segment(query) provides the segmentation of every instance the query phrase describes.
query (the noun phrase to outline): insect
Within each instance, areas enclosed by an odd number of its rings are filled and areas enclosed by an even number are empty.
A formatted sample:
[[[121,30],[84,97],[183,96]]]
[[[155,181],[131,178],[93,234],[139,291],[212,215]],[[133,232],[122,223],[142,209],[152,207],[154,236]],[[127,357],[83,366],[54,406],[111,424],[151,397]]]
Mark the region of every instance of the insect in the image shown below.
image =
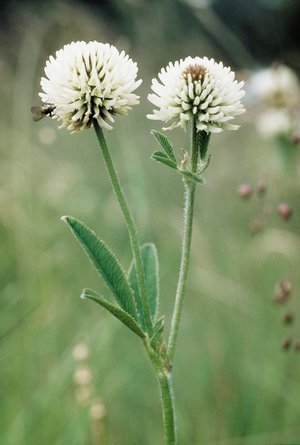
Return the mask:
[[[47,103],[46,104],[34,106],[31,107],[31,111],[33,115],[33,119],[35,122],[39,121],[45,117],[48,116],[52,117],[52,113],[54,112],[55,108],[55,106]]]

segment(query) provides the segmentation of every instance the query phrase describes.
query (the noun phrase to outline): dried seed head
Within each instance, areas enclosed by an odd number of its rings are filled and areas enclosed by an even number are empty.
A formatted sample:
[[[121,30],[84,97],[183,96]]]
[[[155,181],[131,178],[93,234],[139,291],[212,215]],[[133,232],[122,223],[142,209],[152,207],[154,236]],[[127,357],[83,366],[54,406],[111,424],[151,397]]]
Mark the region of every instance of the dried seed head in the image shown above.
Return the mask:
[[[300,351],[300,339],[297,339],[294,344],[294,347],[296,351]]]
[[[292,340],[291,337],[287,337],[282,340],[282,348],[285,350],[289,350],[292,344]]]
[[[285,303],[289,298],[292,290],[292,286],[290,281],[286,280],[283,280],[276,285],[275,292],[273,299],[274,302],[277,303]]]
[[[292,142],[295,146],[296,145],[300,144],[300,131],[295,131],[292,135]]]
[[[294,320],[294,314],[290,312],[286,312],[288,313],[284,314],[283,319],[283,323],[287,325],[292,324]]]
[[[292,286],[291,282],[287,280],[284,280],[279,283],[281,289],[284,294],[288,296],[290,295],[292,290]]]
[[[267,187],[267,182],[265,178],[260,178],[257,183],[256,188],[257,186],[257,192],[259,195],[263,195],[266,191]]]

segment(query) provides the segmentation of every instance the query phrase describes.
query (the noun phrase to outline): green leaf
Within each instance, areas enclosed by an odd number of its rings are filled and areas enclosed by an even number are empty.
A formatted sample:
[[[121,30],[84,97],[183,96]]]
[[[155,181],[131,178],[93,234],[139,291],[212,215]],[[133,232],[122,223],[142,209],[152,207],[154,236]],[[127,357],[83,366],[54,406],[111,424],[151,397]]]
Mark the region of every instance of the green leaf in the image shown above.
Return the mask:
[[[173,146],[171,142],[166,135],[158,131],[154,130],[151,131],[151,132],[165,151],[168,157],[176,163],[176,159]]]
[[[195,173],[189,172],[190,171],[179,170],[180,173],[188,179],[196,183],[199,183],[204,184],[205,182],[204,178],[203,178]]]
[[[103,279],[108,287],[112,292],[116,300],[121,307],[134,318],[137,319],[137,313],[135,304],[133,291],[127,279],[124,271],[120,265],[116,257],[103,241],[98,238],[92,230],[88,228],[85,224],[73,217],[69,216],[63,216],[62,220],[67,223],[75,237],[79,242],[84,251],[89,258],[99,274]]]
[[[200,156],[200,157],[203,161],[206,155],[210,138],[211,134],[212,133],[208,133],[205,131],[198,131],[197,134],[197,145],[199,150]]]
[[[164,315],[160,317],[156,322],[153,329],[154,330],[154,334],[159,331],[161,331],[164,327],[165,320],[165,316]]]
[[[120,308],[114,305],[109,302],[103,297],[94,291],[90,289],[84,289],[81,294],[81,298],[86,298],[94,301],[106,309],[117,318],[131,330],[135,333],[141,338],[145,338],[146,335],[131,315],[124,311]]]
[[[152,243],[146,243],[141,248],[141,253],[142,259],[145,275],[145,281],[150,310],[150,312],[153,322],[155,322],[157,316],[159,300],[159,265],[157,251],[156,246]]]
[[[159,266],[157,252],[155,245],[152,243],[146,243],[141,248],[141,254],[142,260],[145,276],[145,282],[151,317],[153,322],[155,322],[157,316],[159,297]],[[146,329],[145,322],[143,315],[142,306],[142,302],[137,281],[136,271],[135,266],[133,260],[129,270],[129,280],[132,287],[134,291],[136,298],[136,302],[138,310],[140,317],[141,324],[145,330]]]
[[[154,332],[150,340],[150,345],[155,349],[161,345],[163,341],[163,337],[164,325],[165,318],[163,315],[156,323],[154,327]]]
[[[164,152],[158,151],[156,152],[154,152],[151,157],[158,162],[159,162],[168,166],[174,169],[177,169],[177,165],[176,161],[173,160],[168,157]]]

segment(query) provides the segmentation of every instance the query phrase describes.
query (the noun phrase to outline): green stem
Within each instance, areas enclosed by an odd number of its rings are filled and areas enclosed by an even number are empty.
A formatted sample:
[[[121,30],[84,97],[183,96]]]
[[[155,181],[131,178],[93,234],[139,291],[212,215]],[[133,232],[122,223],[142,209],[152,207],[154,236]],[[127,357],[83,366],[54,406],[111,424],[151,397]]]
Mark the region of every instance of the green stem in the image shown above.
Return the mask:
[[[184,224],[182,249],[180,269],[176,293],[175,302],[168,345],[168,355],[171,365],[173,362],[176,342],[178,334],[181,315],[182,310],[183,300],[185,294],[190,256],[192,234],[193,216],[194,211],[195,191],[196,184],[193,182],[185,181],[185,196],[184,219]],[[193,123],[192,132],[190,156],[191,158],[191,170],[194,174],[197,169],[197,164],[198,154],[196,138],[197,136],[195,123]]]
[[[140,250],[140,246],[136,226],[131,212],[128,205],[123,191],[113,162],[109,152],[103,132],[97,121],[94,120],[94,126],[99,144],[111,181],[114,191],[116,195],[125,219],[127,226],[137,274],[137,280],[140,292],[144,318],[149,335],[151,336],[153,332],[153,328],[151,318],[149,305],[147,297],[143,265]]]
[[[165,443],[167,445],[176,445],[177,441],[176,436],[176,423],[174,406],[174,402],[172,381],[172,377],[170,372],[165,372],[167,373],[158,374],[158,378],[160,389],[163,415]]]

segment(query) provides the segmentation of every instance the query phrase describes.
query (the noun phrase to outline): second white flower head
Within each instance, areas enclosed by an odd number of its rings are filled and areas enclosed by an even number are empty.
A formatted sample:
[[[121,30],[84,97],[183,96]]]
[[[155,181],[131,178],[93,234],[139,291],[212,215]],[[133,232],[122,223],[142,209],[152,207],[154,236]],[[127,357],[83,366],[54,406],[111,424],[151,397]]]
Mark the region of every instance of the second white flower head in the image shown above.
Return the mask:
[[[234,130],[240,127],[229,123],[236,115],[242,114],[245,110],[240,100],[245,94],[242,88],[245,83],[236,81],[234,72],[228,67],[224,67],[222,62],[217,63],[212,59],[196,57],[189,57],[185,59],[171,63],[158,74],[160,82],[156,79],[152,79],[152,89],[155,94],[149,94],[148,100],[159,108],[146,117],[150,119],[157,120],[172,124],[165,129],[171,129],[175,127],[181,127],[185,129],[189,121],[195,117],[197,130],[216,133],[225,129]]]
[[[121,54],[113,45],[96,42],[88,42],[78,41],[66,45],[60,50],[56,52],[56,57],[50,56],[45,67],[46,78],[41,79],[42,92],[40,96],[43,102],[54,106],[53,118],[57,118],[62,127],[67,127],[72,133],[90,127],[94,119],[98,121],[100,126],[110,130],[116,114],[126,115],[131,106],[139,103],[139,97],[133,93],[142,81],[136,81],[138,69],[136,64],[122,50]]]

